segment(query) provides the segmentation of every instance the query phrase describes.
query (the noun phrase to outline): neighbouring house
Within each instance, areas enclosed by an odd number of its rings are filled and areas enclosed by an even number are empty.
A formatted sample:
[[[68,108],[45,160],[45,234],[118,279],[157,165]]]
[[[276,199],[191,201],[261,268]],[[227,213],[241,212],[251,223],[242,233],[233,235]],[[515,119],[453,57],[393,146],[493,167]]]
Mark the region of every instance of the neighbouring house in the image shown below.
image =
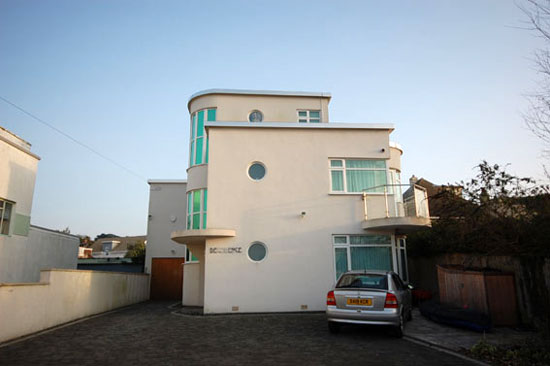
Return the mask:
[[[0,126],[0,283],[35,282],[40,281],[40,270],[50,268],[76,269],[79,243],[79,238],[76,236],[36,226],[31,225],[31,210],[39,157],[31,151],[31,144]]]
[[[104,271],[111,272],[141,273],[143,273],[143,263],[137,263],[132,260],[132,258],[78,258],[77,270],[81,270]]]
[[[199,275],[199,266],[196,258],[191,257],[186,247],[171,240],[171,232],[186,229],[186,214],[187,180],[148,180],[150,188],[147,234],[148,247],[146,252],[145,267],[145,272],[151,274],[151,284],[150,293],[151,299],[166,300],[181,300],[183,287],[183,263],[186,262],[186,279],[189,284],[194,284],[198,288],[200,282]]]
[[[406,251],[406,234],[431,226],[426,189],[416,185],[402,185],[400,176],[402,148],[389,140],[394,127],[390,124],[329,123],[329,104],[331,97],[329,93],[213,89],[195,93],[188,102],[190,118],[189,164],[186,181],[150,181],[149,242],[146,267],[152,279],[159,273],[180,268],[187,251],[191,252],[183,265],[182,304],[203,306],[205,313],[317,311],[325,309],[325,295],[343,271],[366,269],[394,270],[407,280]],[[155,258],[180,259],[169,264],[155,266]],[[168,239],[184,245],[179,250]]]
[[[92,258],[124,258],[129,250],[135,245],[140,242],[142,242],[146,245],[147,243],[146,236],[127,236],[125,237],[105,238],[94,241],[89,248],[93,249],[92,250]]]
[[[91,258],[92,258],[92,248],[80,247],[79,248],[78,255],[78,259]]]
[[[442,211],[445,207],[444,200],[448,197],[444,194],[450,194],[457,197],[462,197],[462,187],[457,185],[438,185],[431,182],[424,178],[418,178],[413,175],[410,179],[410,183],[417,185],[426,189],[428,199],[429,207],[429,211],[432,218],[440,217]]]

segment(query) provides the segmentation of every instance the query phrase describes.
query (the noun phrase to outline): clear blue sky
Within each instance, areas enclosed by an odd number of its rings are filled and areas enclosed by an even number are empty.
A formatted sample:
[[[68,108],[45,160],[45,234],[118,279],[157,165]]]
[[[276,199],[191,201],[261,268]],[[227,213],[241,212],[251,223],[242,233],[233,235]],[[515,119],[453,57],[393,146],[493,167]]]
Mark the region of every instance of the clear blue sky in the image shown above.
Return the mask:
[[[531,61],[532,51],[542,44],[533,34],[518,28],[525,18],[512,0],[474,1],[305,1],[43,1],[0,0],[0,94],[146,178],[186,178],[188,131],[187,99],[194,91],[210,88],[226,88],[331,91],[330,117],[333,122],[394,123],[397,128],[391,137],[405,148],[403,177],[414,174],[438,183],[454,182],[472,177],[472,168],[483,159],[498,163],[511,163],[510,172],[542,179],[542,145],[525,127],[520,113],[527,107],[524,95],[534,88],[537,77]],[[149,191],[146,182],[101,159],[0,101],[0,124],[33,144],[33,151],[42,157],[38,171],[31,223],[93,236],[103,232],[130,235],[145,234]]]

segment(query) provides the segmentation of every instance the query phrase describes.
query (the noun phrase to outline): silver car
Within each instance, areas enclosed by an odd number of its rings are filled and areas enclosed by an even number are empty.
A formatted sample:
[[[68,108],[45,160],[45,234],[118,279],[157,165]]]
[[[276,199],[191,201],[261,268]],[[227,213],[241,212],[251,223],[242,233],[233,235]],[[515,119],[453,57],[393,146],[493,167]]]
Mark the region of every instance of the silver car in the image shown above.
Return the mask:
[[[411,286],[405,285],[398,275],[391,271],[350,271],[341,275],[334,289],[327,293],[327,312],[328,326],[331,333],[337,333],[342,324],[363,324],[392,326],[396,337],[402,337],[403,333],[404,321],[412,319]]]

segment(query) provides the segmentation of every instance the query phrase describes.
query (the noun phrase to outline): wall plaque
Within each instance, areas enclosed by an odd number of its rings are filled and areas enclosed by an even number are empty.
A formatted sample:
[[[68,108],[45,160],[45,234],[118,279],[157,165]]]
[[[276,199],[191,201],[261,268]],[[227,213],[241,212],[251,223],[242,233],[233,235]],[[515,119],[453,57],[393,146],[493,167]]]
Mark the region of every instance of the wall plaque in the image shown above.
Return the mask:
[[[225,247],[221,248],[215,247],[213,247],[209,249],[210,254],[233,254],[242,253],[242,247]]]

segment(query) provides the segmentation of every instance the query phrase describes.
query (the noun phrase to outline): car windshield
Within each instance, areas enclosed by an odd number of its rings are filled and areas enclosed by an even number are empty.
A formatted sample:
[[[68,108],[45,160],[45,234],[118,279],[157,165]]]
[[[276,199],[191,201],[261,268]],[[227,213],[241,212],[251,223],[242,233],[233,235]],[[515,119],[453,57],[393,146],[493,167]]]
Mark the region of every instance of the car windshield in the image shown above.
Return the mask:
[[[388,288],[387,276],[379,274],[346,274],[341,277],[337,284],[335,288],[363,288],[378,289],[387,290]]]

